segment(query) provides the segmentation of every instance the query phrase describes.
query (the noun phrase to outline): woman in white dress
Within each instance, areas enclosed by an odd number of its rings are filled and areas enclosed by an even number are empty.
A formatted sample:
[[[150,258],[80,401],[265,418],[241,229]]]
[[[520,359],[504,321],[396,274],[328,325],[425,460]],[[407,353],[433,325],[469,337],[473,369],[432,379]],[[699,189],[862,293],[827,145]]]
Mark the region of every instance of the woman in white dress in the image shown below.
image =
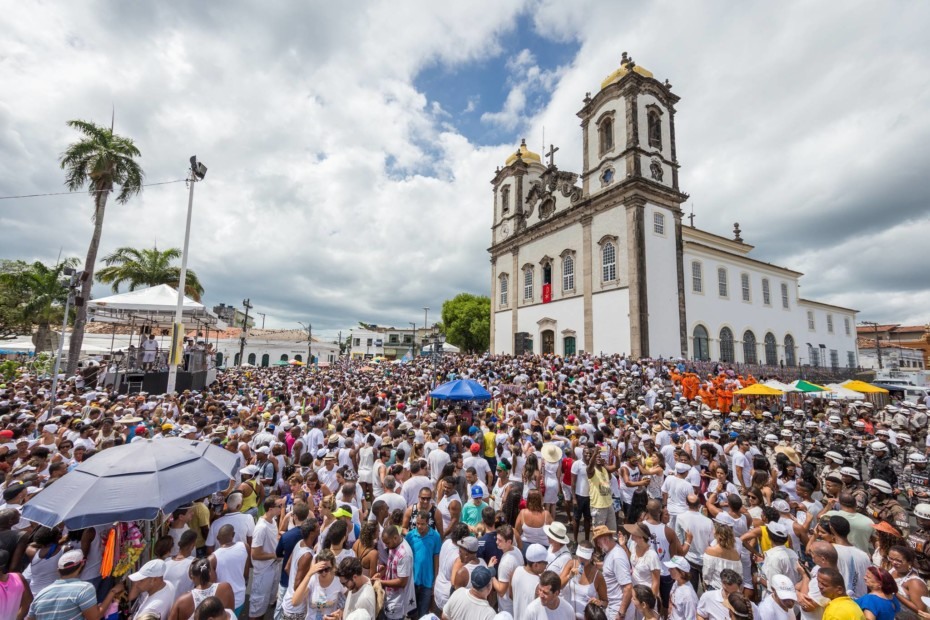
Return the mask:
[[[367,443],[358,450],[358,478],[364,489],[366,494],[370,494],[372,489],[372,475],[375,458],[375,449],[374,447],[375,439],[372,434],[368,439]]]

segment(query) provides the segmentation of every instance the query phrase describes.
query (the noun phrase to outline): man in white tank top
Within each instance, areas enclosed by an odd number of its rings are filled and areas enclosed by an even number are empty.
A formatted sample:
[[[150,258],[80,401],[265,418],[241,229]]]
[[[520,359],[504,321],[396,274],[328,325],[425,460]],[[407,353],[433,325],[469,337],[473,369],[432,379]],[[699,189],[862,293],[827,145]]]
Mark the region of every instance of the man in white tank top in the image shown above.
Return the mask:
[[[660,591],[663,607],[667,609],[670,593],[674,582],[665,563],[669,561],[672,557],[682,555],[679,541],[671,528],[661,522],[662,512],[662,505],[659,500],[651,499],[647,504],[643,524],[649,529],[652,536],[650,542],[659,557],[661,569],[660,576]]]

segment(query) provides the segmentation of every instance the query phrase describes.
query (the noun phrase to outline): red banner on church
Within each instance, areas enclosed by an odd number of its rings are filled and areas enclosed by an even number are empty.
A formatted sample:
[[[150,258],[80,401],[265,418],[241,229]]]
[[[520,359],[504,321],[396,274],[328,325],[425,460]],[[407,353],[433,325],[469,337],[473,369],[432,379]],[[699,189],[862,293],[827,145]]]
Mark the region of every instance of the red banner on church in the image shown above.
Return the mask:
[[[543,284],[542,291],[542,299],[543,303],[549,303],[552,299],[551,284],[547,283],[548,284]]]

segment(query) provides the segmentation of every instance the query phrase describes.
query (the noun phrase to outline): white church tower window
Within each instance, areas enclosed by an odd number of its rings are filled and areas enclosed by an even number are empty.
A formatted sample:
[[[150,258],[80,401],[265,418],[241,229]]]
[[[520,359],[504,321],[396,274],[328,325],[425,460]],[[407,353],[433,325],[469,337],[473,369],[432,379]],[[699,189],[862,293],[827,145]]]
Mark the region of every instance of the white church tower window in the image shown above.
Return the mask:
[[[602,247],[602,282],[611,282],[617,279],[616,248],[612,241],[607,241]]]
[[[658,235],[665,236],[665,218],[664,214],[656,211],[653,215],[654,221],[654,233]]]
[[[509,279],[507,274],[502,274],[500,277],[500,306],[505,308],[508,304],[508,299]]]
[[[648,114],[648,139],[650,147],[660,149],[662,148],[662,136],[661,113],[656,107],[650,107]]]
[[[502,214],[508,214],[510,209],[510,190],[509,186],[504,186],[501,191]]]
[[[533,268],[529,266],[524,268],[524,301],[530,301],[534,298],[533,291]]]
[[[728,279],[727,270],[721,266],[718,270],[718,293],[720,297],[724,298],[728,298]]]
[[[698,261],[692,261],[691,267],[692,275],[692,291],[695,293],[703,293],[703,281],[702,264]]]
[[[574,260],[573,256],[570,254],[566,254],[563,258],[562,262],[563,292],[568,292],[573,291],[575,287]]]
[[[613,115],[606,115],[598,122],[599,154],[602,155],[614,149],[614,138]]]

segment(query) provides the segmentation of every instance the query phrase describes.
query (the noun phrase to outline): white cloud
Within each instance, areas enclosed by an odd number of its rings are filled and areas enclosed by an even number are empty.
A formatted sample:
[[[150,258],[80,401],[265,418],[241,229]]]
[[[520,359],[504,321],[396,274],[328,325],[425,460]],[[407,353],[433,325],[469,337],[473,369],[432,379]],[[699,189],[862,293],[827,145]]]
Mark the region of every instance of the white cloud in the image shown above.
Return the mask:
[[[508,94],[501,109],[481,115],[487,126],[537,137],[545,125],[547,141],[560,146],[559,167],[580,169],[582,136],[575,116],[586,91],[595,91],[626,50],[681,95],[676,121],[682,188],[693,196],[698,224],[723,233],[737,220],[761,257],[805,270],[804,291],[868,311],[868,317],[919,319],[928,300],[924,276],[909,266],[927,264],[925,199],[920,190],[930,157],[930,77],[923,29],[929,9],[919,4],[846,3],[842,12],[799,2],[765,5],[655,3],[634,5],[594,0],[460,3],[440,7],[429,2],[287,3],[268,4],[174,2],[129,4],[100,0],[79,5],[22,3],[0,27],[4,45],[0,76],[0,195],[61,191],[57,157],[75,135],[64,123],[74,117],[106,123],[115,104],[117,129],[138,141],[149,181],[181,178],[194,152],[211,168],[196,196],[190,261],[206,286],[208,304],[250,298],[276,327],[311,318],[315,326],[344,327],[361,320],[403,323],[461,290],[487,292],[491,210],[488,180],[517,142],[479,148],[456,130],[456,119],[413,85],[419,70],[438,64],[450,67],[478,62],[506,64]],[[61,247],[65,255],[84,256],[91,229],[89,199],[80,195],[3,202],[0,222],[7,234],[5,256],[53,260]],[[147,188],[142,198],[108,208],[102,254],[120,245],[181,245],[186,197],[183,184]],[[580,51],[567,67],[540,67],[538,51],[525,48],[505,59],[500,53],[520,14],[531,16],[539,35],[579,43]],[[912,235],[906,245],[881,232],[886,229]],[[480,98],[473,95],[460,115],[476,111]]]

